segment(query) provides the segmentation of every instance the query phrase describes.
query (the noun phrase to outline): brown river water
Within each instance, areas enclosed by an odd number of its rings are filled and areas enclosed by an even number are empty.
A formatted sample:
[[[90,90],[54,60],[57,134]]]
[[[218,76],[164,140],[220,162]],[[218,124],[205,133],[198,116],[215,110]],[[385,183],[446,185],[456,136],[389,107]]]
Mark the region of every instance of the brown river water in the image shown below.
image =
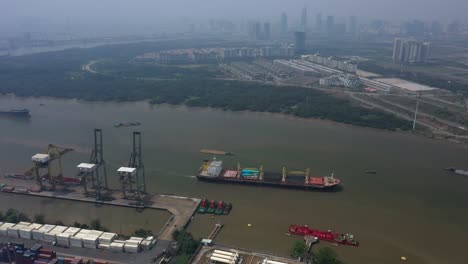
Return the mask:
[[[132,130],[141,131],[143,136],[143,154],[146,170],[148,191],[228,201],[234,205],[231,215],[211,219],[207,216],[196,216],[188,229],[197,237],[207,236],[216,221],[222,221],[225,225],[218,238],[219,243],[285,255],[298,237],[285,235],[290,224],[305,224],[321,229],[355,234],[361,244],[360,248],[342,246],[337,247],[322,241],[318,247],[327,246],[334,248],[347,263],[372,264],[401,263],[400,256],[407,256],[407,263],[422,264],[463,263],[466,259],[463,255],[468,235],[468,177],[445,173],[443,168],[451,166],[467,169],[468,146],[429,139],[412,135],[350,126],[327,121],[298,119],[279,115],[245,112],[235,113],[216,110],[168,106],[151,106],[145,102],[127,103],[88,102],[40,98],[17,98],[5,96],[0,98],[0,109],[29,108],[33,113],[29,120],[0,117],[0,173],[24,171],[30,164],[31,155],[44,151],[49,143],[77,149],[64,157],[65,175],[70,176],[76,175],[76,164],[89,160],[93,128],[103,128],[105,154],[111,186],[118,187],[115,169],[127,164],[130,153]],[[209,157],[198,152],[203,148],[218,149],[238,153],[233,157],[217,157],[233,167],[238,160],[246,166],[264,165],[266,170],[279,171],[283,165],[294,170],[310,167],[313,175],[329,174],[333,169],[335,176],[342,179],[343,191],[331,193],[208,183],[196,181],[195,174],[202,160]],[[16,196],[3,194],[0,200],[0,210],[14,206],[20,210],[44,212],[48,219],[69,221],[100,218],[104,225],[117,232],[128,232],[140,225],[147,228],[159,229],[168,218],[167,213],[156,211],[139,213],[129,209],[113,207],[95,207],[94,205]],[[115,122],[138,121],[143,124],[139,127],[113,128]],[[377,170],[377,175],[365,174],[365,170]]]

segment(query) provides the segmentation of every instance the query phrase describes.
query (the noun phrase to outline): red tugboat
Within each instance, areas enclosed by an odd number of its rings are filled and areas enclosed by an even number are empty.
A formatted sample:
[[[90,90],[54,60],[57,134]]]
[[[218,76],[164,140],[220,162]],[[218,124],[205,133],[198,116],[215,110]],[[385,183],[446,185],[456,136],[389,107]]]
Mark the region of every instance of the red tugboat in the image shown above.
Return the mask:
[[[206,212],[206,213],[211,214],[215,213],[216,207],[216,202],[215,200],[211,200],[209,204],[209,206]]]
[[[206,198],[203,198],[200,204],[198,209],[198,213],[203,214],[205,214],[208,208],[208,203]]]
[[[331,231],[323,231],[315,229],[312,229],[307,226],[290,225],[289,229],[289,233],[304,236],[312,236],[316,237],[320,240],[328,241],[334,243],[345,245],[355,246],[358,247],[360,243],[354,239],[354,235],[350,234],[345,234],[335,233]]]

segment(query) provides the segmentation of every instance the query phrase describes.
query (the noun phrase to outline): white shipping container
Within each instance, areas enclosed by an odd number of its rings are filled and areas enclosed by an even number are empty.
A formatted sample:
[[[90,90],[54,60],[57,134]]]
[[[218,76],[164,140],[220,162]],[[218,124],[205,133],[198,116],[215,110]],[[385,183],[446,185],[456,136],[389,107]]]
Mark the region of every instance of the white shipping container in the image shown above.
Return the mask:
[[[70,246],[70,234],[65,233],[61,233],[56,235],[57,240],[57,244],[59,245],[66,246]]]
[[[30,226],[26,226],[28,227],[24,227],[20,229],[19,228],[19,232],[20,238],[27,239],[32,239],[32,227]]]
[[[44,240],[44,233],[47,233],[57,226],[53,225],[46,225],[48,224],[44,225],[38,229],[36,230],[32,230],[32,233],[33,239],[38,240]]]
[[[18,225],[27,226],[29,226],[33,223],[29,222],[19,222]]]
[[[109,249],[110,245],[105,243],[100,244],[102,243],[98,244],[98,249]]]
[[[126,243],[124,247],[125,252],[135,253],[139,252],[139,246],[132,244],[128,244]]]
[[[118,243],[114,242],[109,245],[109,249],[112,251],[119,252],[123,252],[124,248],[124,243]]]
[[[141,242],[137,241],[130,240],[126,240],[125,243],[125,245],[129,244],[128,245],[140,246]]]
[[[54,243],[52,242],[57,242],[56,238],[56,234],[52,233],[48,232],[50,233],[44,233],[44,237],[43,241],[49,242]]]
[[[25,227],[25,226],[18,224],[17,224],[13,226],[8,228],[7,231],[9,237],[19,238],[19,229]]]
[[[57,234],[62,233],[69,227],[63,226],[56,226],[56,227],[49,231],[49,233]]]
[[[44,225],[40,224],[34,223],[28,226],[29,227],[31,228],[31,230],[35,230],[39,229]]]
[[[81,237],[76,237],[77,236],[73,237],[70,237],[70,246],[75,247],[79,247],[79,248],[83,247],[83,242]]]
[[[63,232],[63,233],[70,234],[70,236],[74,236],[78,233],[79,233],[81,229],[79,228],[74,227],[70,227],[68,228],[64,231]]]
[[[0,235],[5,236],[9,235],[8,234],[8,228],[10,228],[14,226],[16,224],[10,223],[3,223],[0,227]]]
[[[115,233],[106,232],[99,236],[99,243],[108,244],[109,244],[114,241],[114,240],[117,236],[117,234]]]

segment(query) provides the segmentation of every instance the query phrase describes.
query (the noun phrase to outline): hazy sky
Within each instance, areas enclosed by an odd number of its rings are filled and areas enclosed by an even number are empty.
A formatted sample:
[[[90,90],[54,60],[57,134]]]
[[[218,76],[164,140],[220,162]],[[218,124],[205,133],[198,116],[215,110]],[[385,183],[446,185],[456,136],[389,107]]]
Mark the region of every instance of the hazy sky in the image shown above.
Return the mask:
[[[315,15],[320,11],[325,18],[329,14],[337,17],[336,21],[347,21],[340,19],[353,15],[357,16],[361,22],[367,19],[382,19],[396,21],[419,19],[427,21],[438,20],[445,23],[456,18],[462,21],[468,21],[468,0],[0,0],[0,38],[31,32],[38,34],[64,32],[70,32],[76,34],[94,34],[98,35],[109,34],[145,34],[149,32],[176,32],[182,30],[187,30],[189,22],[205,22],[211,18],[225,18],[237,20],[248,20],[252,19],[275,22],[279,21],[282,12],[287,12],[290,26],[294,26],[299,19],[302,7],[307,6],[309,17],[308,23],[312,25],[315,21]]]
[[[467,17],[468,0],[307,0],[178,0],[0,0],[0,17],[11,19],[28,18],[32,17],[61,19],[68,17],[86,19],[94,19],[102,18],[106,20],[131,19],[141,20],[158,18],[162,19],[191,18],[222,17],[234,17],[249,18],[253,17],[264,18],[278,16],[281,11],[286,10],[290,16],[295,15],[299,16],[300,10],[306,3],[310,13],[314,14],[319,11],[340,16],[355,15],[375,18],[382,17],[389,19],[393,18],[398,19],[425,18],[429,20],[433,18],[450,18],[457,17],[463,19]]]

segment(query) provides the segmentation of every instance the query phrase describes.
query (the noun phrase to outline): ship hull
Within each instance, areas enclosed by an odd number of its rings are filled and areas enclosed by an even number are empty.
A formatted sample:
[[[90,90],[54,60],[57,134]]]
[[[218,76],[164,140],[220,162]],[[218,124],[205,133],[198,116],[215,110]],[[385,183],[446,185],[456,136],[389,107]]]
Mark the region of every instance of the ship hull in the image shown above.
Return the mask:
[[[4,116],[21,117],[29,117],[30,115],[30,111],[26,109],[22,109],[24,110],[18,110],[4,111],[0,111],[0,116]]]
[[[284,183],[280,182],[262,180],[264,181],[256,180],[252,180],[240,178],[233,178],[219,177],[221,176],[215,177],[205,176],[201,175],[197,175],[198,180],[209,182],[218,183],[236,184],[247,185],[259,186],[270,187],[282,188],[299,189],[308,190],[331,191],[335,191],[339,190],[339,184],[327,186],[319,185],[307,184],[296,182],[288,182]]]

